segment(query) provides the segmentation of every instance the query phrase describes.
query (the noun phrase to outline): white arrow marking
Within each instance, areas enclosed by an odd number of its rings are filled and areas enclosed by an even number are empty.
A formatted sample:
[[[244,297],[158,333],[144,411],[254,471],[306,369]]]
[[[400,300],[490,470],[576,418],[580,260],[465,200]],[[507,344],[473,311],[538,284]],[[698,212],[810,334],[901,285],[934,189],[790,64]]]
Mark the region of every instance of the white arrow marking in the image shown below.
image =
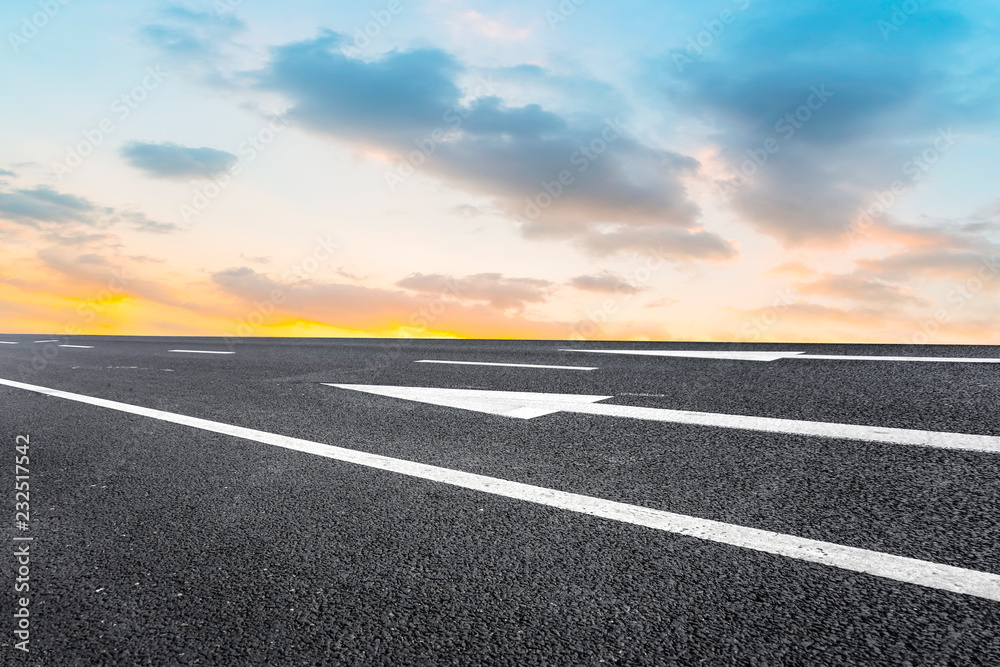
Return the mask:
[[[628,406],[595,403],[613,396],[578,395],[435,388],[339,384],[323,383],[330,386],[431,404],[524,419],[565,412],[729,428],[930,447],[1000,453],[1000,437],[994,436],[835,423]]]
[[[896,581],[1000,602],[1000,575],[859,548],[695,517],[430,465],[398,459],[184,415],[4,379],[0,379],[2,385],[217,433],[430,481],[630,524],[871,575]]]
[[[575,370],[590,371],[597,370],[597,367],[564,366],[556,365],[525,364],[513,363],[485,362],[441,360],[416,360],[415,363],[427,363],[446,364],[469,365],[496,366],[505,367],[535,368],[550,369]]]
[[[753,361],[772,361],[797,356],[803,354],[802,352],[788,351],[707,351],[685,350],[637,350],[559,349],[564,352],[585,352],[611,354],[622,354],[652,356],[681,357],[740,360]]]
[[[807,354],[795,351],[705,351],[683,350],[609,350],[587,349],[560,349],[559,351],[654,356],[719,359],[754,361],[774,361],[782,359],[815,359],[838,360],[874,361],[958,362],[971,363],[1000,363],[1000,358],[930,357],[841,355]]]

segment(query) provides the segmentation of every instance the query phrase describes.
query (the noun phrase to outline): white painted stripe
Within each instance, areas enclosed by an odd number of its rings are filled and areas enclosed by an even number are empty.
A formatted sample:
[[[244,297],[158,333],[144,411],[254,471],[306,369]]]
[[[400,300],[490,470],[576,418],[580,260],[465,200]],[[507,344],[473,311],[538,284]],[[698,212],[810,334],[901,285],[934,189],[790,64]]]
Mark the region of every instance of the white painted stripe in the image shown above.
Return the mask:
[[[77,345],[65,344],[61,344],[57,347],[68,348],[76,348],[91,349],[95,346],[85,345]]]
[[[564,352],[582,352],[615,354],[674,357],[720,359],[751,361],[775,361],[783,359],[811,359],[873,361],[896,361],[974,363],[1000,363],[1000,358],[896,356],[834,355],[810,354],[794,351],[733,351],[641,350],[565,349],[559,349]]]
[[[19,344],[18,342],[8,341],[0,341],[0,344],[9,344],[14,345]]]
[[[350,463],[477,491],[729,545],[830,566],[940,590],[974,596],[1000,602],[1000,575],[936,563],[848,546],[678,514],[399,459],[392,458],[188,416],[8,380],[0,379],[0,384],[29,391],[156,419]]]
[[[209,354],[234,354],[234,351],[223,351],[201,350],[172,349],[174,350],[168,350],[168,352],[177,353],[186,353]]]
[[[1000,358],[933,357],[886,356],[835,355],[806,354],[802,354],[794,358],[798,359],[852,360],[867,361],[894,361],[917,362],[942,362],[965,363],[1000,363]]]
[[[336,387],[408,400],[517,418],[527,419],[562,412],[578,413],[738,429],[867,441],[994,453],[1000,453],[1000,437],[996,436],[896,428],[689,411],[595,403],[613,397],[605,396],[474,390],[465,389],[335,384],[323,383]]]
[[[559,349],[564,352],[579,352],[652,356],[678,357],[739,360],[752,361],[773,361],[796,356],[803,353],[792,351],[711,351],[689,350],[616,350],[594,349]]]
[[[414,363],[458,364],[459,365],[475,365],[490,366],[513,367],[531,368],[554,369],[577,370],[588,371],[597,370],[597,367],[562,366],[558,365],[525,364],[513,363],[485,362],[461,361],[439,360],[418,360]]]
[[[33,341],[36,343],[45,343],[58,342],[58,339],[48,339],[50,340],[45,340]]]

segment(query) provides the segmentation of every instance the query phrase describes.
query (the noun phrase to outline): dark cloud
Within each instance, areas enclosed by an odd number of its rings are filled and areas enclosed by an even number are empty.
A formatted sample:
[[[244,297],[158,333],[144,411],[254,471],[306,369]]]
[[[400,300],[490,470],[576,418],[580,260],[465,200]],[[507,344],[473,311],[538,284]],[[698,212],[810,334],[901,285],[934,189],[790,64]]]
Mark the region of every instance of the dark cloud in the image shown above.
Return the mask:
[[[327,32],[317,38],[274,48],[268,66],[254,75],[260,88],[282,92],[290,101],[289,117],[313,130],[362,146],[375,146],[396,156],[403,168],[386,174],[392,188],[407,176],[412,165],[474,194],[491,197],[499,211],[519,218],[526,237],[573,239],[597,250],[609,239],[598,231],[607,224],[650,229],[688,230],[695,227],[701,212],[686,193],[682,179],[697,172],[700,164],[692,158],[642,143],[630,137],[618,120],[579,113],[560,115],[535,104],[508,106],[496,93],[497,84],[482,80],[469,98],[456,82],[469,72],[452,56],[435,48],[391,52],[376,60],[351,59],[342,53],[343,40],[337,33]],[[617,252],[614,242],[601,253]],[[716,244],[727,245],[721,238],[715,237]]]
[[[98,206],[86,198],[59,192],[45,185],[28,189],[0,190],[0,220],[6,220],[45,232],[48,238],[58,244],[62,244],[107,238],[106,230],[123,221],[132,224],[136,230],[164,233],[179,230],[175,224],[155,221],[141,212],[119,210],[111,207]]]
[[[444,296],[460,300],[485,302],[499,309],[522,308],[528,303],[540,303],[547,300],[549,291],[553,284],[549,281],[529,278],[507,278],[498,273],[482,273],[461,278],[457,278],[440,274],[425,274],[415,273],[397,282],[397,286],[414,291]]]
[[[110,212],[110,209],[100,209],[88,200],[74,195],[62,194],[44,185],[29,189],[19,189],[8,191],[0,191],[0,218],[37,228],[43,223],[60,223],[75,222],[93,224],[101,212]]]
[[[623,294],[636,294],[642,289],[633,285],[619,276],[606,271],[598,274],[576,276],[570,280],[570,285],[575,288],[586,291]]]
[[[729,261],[740,256],[734,245],[717,235],[706,231],[688,231],[649,227],[630,228],[620,227],[612,231],[595,233],[584,240],[584,247],[596,255],[604,256],[623,251],[646,254],[672,262],[685,262],[693,259],[720,262]]]
[[[172,179],[185,179],[199,177],[210,177],[232,166],[238,159],[236,155],[223,151],[207,147],[193,148],[170,142],[160,143],[145,143],[132,141],[125,145],[121,150],[122,157],[131,165],[153,177]]]
[[[897,180],[907,189],[919,181],[925,173],[907,161],[933,145],[941,130],[973,126],[996,118],[1000,73],[995,50],[972,47],[978,42],[992,43],[988,30],[955,9],[923,4],[900,29],[884,37],[877,23],[890,17],[895,6],[858,0],[831,4],[814,0],[796,3],[755,7],[741,16],[699,57],[679,70],[673,60],[683,52],[673,52],[660,64],[659,83],[682,115],[702,117],[719,129],[713,137],[732,172],[750,174],[727,184],[733,208],[755,227],[790,244],[841,241],[859,210]],[[763,149],[770,139],[774,152]]]

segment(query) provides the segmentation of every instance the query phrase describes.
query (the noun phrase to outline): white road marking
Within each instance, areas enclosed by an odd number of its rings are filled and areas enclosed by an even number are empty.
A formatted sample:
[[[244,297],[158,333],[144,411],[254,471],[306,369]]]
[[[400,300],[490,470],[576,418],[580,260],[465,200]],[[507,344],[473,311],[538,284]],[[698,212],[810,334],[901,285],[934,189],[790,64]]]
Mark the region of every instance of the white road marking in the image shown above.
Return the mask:
[[[61,344],[57,347],[68,348],[76,348],[89,349],[93,349],[94,346],[86,345],[77,345],[65,344]]]
[[[597,367],[562,366],[558,365],[525,364],[513,363],[485,362],[461,361],[439,360],[418,360],[414,363],[458,364],[461,365],[474,365],[491,366],[512,367],[533,368],[554,369],[577,370],[588,371],[597,370]]]
[[[629,406],[595,403],[612,396],[575,395],[437,388],[336,384],[324,383],[330,386],[431,404],[525,419],[561,412],[577,413],[739,429],[793,434],[994,453],[1000,453],[1000,437],[994,436],[786,419]]]
[[[58,342],[58,339],[48,339],[50,340],[45,340],[33,341],[36,343],[45,343]]]
[[[903,361],[936,362],[988,363],[1000,363],[1000,358],[933,357],[838,355],[806,354],[796,351],[707,351],[681,350],[615,350],[581,349],[559,349],[564,352],[578,352],[695,358],[723,359],[764,362],[785,359],[811,359],[869,361]]]
[[[19,344],[18,342],[6,341],[0,341],[0,344],[9,344],[14,345]]]
[[[894,361],[937,362],[964,363],[1000,363],[1000,358],[977,358],[955,357],[927,357],[919,356],[915,357],[903,356],[878,356],[844,355],[803,354],[794,358],[798,359],[816,359],[874,361]]]
[[[806,538],[694,517],[460,471],[403,460],[193,417],[4,379],[0,379],[2,385],[147,417],[377,469],[500,496],[725,544],[945,591],[973,596],[1000,602],[1000,575]]]
[[[201,350],[172,349],[174,350],[168,350],[168,352],[177,353],[186,353],[209,354],[234,354],[234,351],[223,351]]]

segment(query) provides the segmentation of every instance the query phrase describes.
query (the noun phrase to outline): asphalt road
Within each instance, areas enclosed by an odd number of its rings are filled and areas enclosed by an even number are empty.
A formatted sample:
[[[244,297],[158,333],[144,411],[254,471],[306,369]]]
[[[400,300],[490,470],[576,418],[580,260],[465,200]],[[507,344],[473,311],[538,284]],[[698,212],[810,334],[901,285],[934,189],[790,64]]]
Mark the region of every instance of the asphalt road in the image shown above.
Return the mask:
[[[474,664],[1000,665],[1000,602],[903,582],[421,479],[17,388],[0,385],[0,456],[5,458],[8,555],[30,535],[30,653],[15,650],[17,559],[0,556],[0,584],[8,620],[0,625],[0,663],[13,665]],[[1000,364],[788,359],[766,362],[561,352],[559,348],[804,351],[813,354],[1000,358],[997,348],[949,346],[345,340],[82,337],[0,336],[0,378],[587,496],[1000,575],[1000,454],[563,413],[519,419],[334,388],[323,383],[608,395],[611,404],[1000,436]],[[14,528],[15,438],[30,435],[30,528]],[[598,367],[594,371],[416,363],[423,359]],[[233,351],[226,355],[179,353],[171,349]]]

